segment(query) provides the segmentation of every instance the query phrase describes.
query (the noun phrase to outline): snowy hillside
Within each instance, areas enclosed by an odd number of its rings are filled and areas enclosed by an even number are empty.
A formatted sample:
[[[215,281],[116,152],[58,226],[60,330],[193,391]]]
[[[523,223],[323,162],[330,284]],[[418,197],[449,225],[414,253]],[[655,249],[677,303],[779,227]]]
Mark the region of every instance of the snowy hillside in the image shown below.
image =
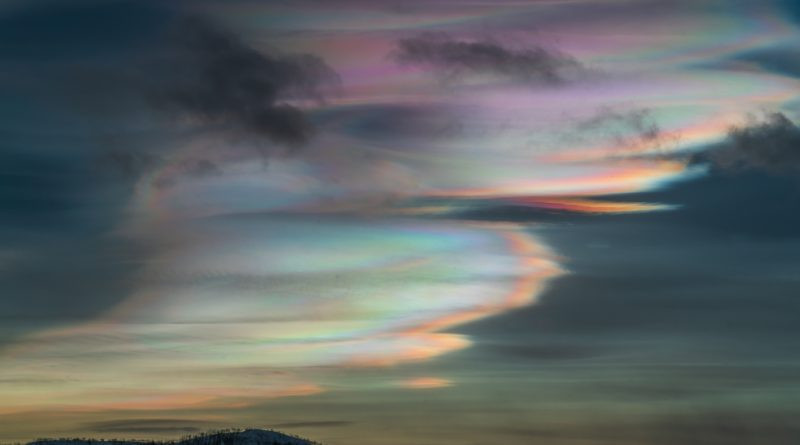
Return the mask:
[[[249,429],[240,431],[226,431],[193,436],[174,441],[159,441],[121,440],[97,440],[84,438],[78,439],[43,439],[31,442],[27,445],[320,445],[315,442],[274,431],[257,429]]]

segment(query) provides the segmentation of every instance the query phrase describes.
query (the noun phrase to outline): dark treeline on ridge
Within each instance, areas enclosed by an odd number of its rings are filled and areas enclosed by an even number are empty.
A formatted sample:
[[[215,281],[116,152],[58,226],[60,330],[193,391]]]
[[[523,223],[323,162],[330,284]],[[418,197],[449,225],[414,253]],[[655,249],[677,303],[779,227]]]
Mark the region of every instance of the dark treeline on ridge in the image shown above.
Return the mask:
[[[322,445],[316,442],[296,436],[286,434],[271,430],[253,429],[226,429],[184,436],[176,440],[157,440],[113,439],[74,438],[38,439],[26,445],[158,445]]]

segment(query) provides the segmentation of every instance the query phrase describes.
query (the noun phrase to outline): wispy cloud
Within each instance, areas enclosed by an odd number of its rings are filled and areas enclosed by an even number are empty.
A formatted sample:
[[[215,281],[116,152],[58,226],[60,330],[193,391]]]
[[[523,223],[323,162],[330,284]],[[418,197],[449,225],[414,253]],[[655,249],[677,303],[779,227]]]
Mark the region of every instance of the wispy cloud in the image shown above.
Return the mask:
[[[464,75],[492,75],[518,82],[535,85],[559,85],[586,71],[585,67],[573,57],[543,46],[530,46],[520,49],[510,48],[497,41],[486,39],[471,40],[456,38],[447,34],[437,33],[427,33],[399,40],[393,56],[398,63],[431,67],[451,77],[458,77]]]

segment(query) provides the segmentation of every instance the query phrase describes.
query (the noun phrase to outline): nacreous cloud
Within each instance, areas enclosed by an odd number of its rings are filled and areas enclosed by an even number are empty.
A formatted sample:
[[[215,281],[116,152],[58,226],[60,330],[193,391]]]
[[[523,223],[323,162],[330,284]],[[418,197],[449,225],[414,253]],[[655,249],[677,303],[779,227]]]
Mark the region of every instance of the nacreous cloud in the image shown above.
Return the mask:
[[[502,77],[513,81],[536,85],[556,85],[564,83],[585,72],[586,68],[571,56],[540,46],[517,50],[505,47],[501,43],[490,40],[463,40],[454,38],[446,34],[434,33],[426,33],[415,37],[401,39],[393,56],[399,63],[428,66],[442,71],[449,76],[458,76],[466,74],[491,75]]]

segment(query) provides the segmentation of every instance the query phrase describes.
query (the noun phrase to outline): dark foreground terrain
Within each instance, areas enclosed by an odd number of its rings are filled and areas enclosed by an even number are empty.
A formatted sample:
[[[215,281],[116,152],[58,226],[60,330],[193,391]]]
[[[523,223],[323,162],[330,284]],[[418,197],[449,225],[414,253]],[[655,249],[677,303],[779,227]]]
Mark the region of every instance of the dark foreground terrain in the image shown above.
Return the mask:
[[[68,439],[40,439],[29,443],[28,445],[321,445],[316,442],[270,430],[254,429],[230,430],[208,433],[185,437],[179,440],[167,441],[129,440],[106,439],[100,440],[84,438]]]

